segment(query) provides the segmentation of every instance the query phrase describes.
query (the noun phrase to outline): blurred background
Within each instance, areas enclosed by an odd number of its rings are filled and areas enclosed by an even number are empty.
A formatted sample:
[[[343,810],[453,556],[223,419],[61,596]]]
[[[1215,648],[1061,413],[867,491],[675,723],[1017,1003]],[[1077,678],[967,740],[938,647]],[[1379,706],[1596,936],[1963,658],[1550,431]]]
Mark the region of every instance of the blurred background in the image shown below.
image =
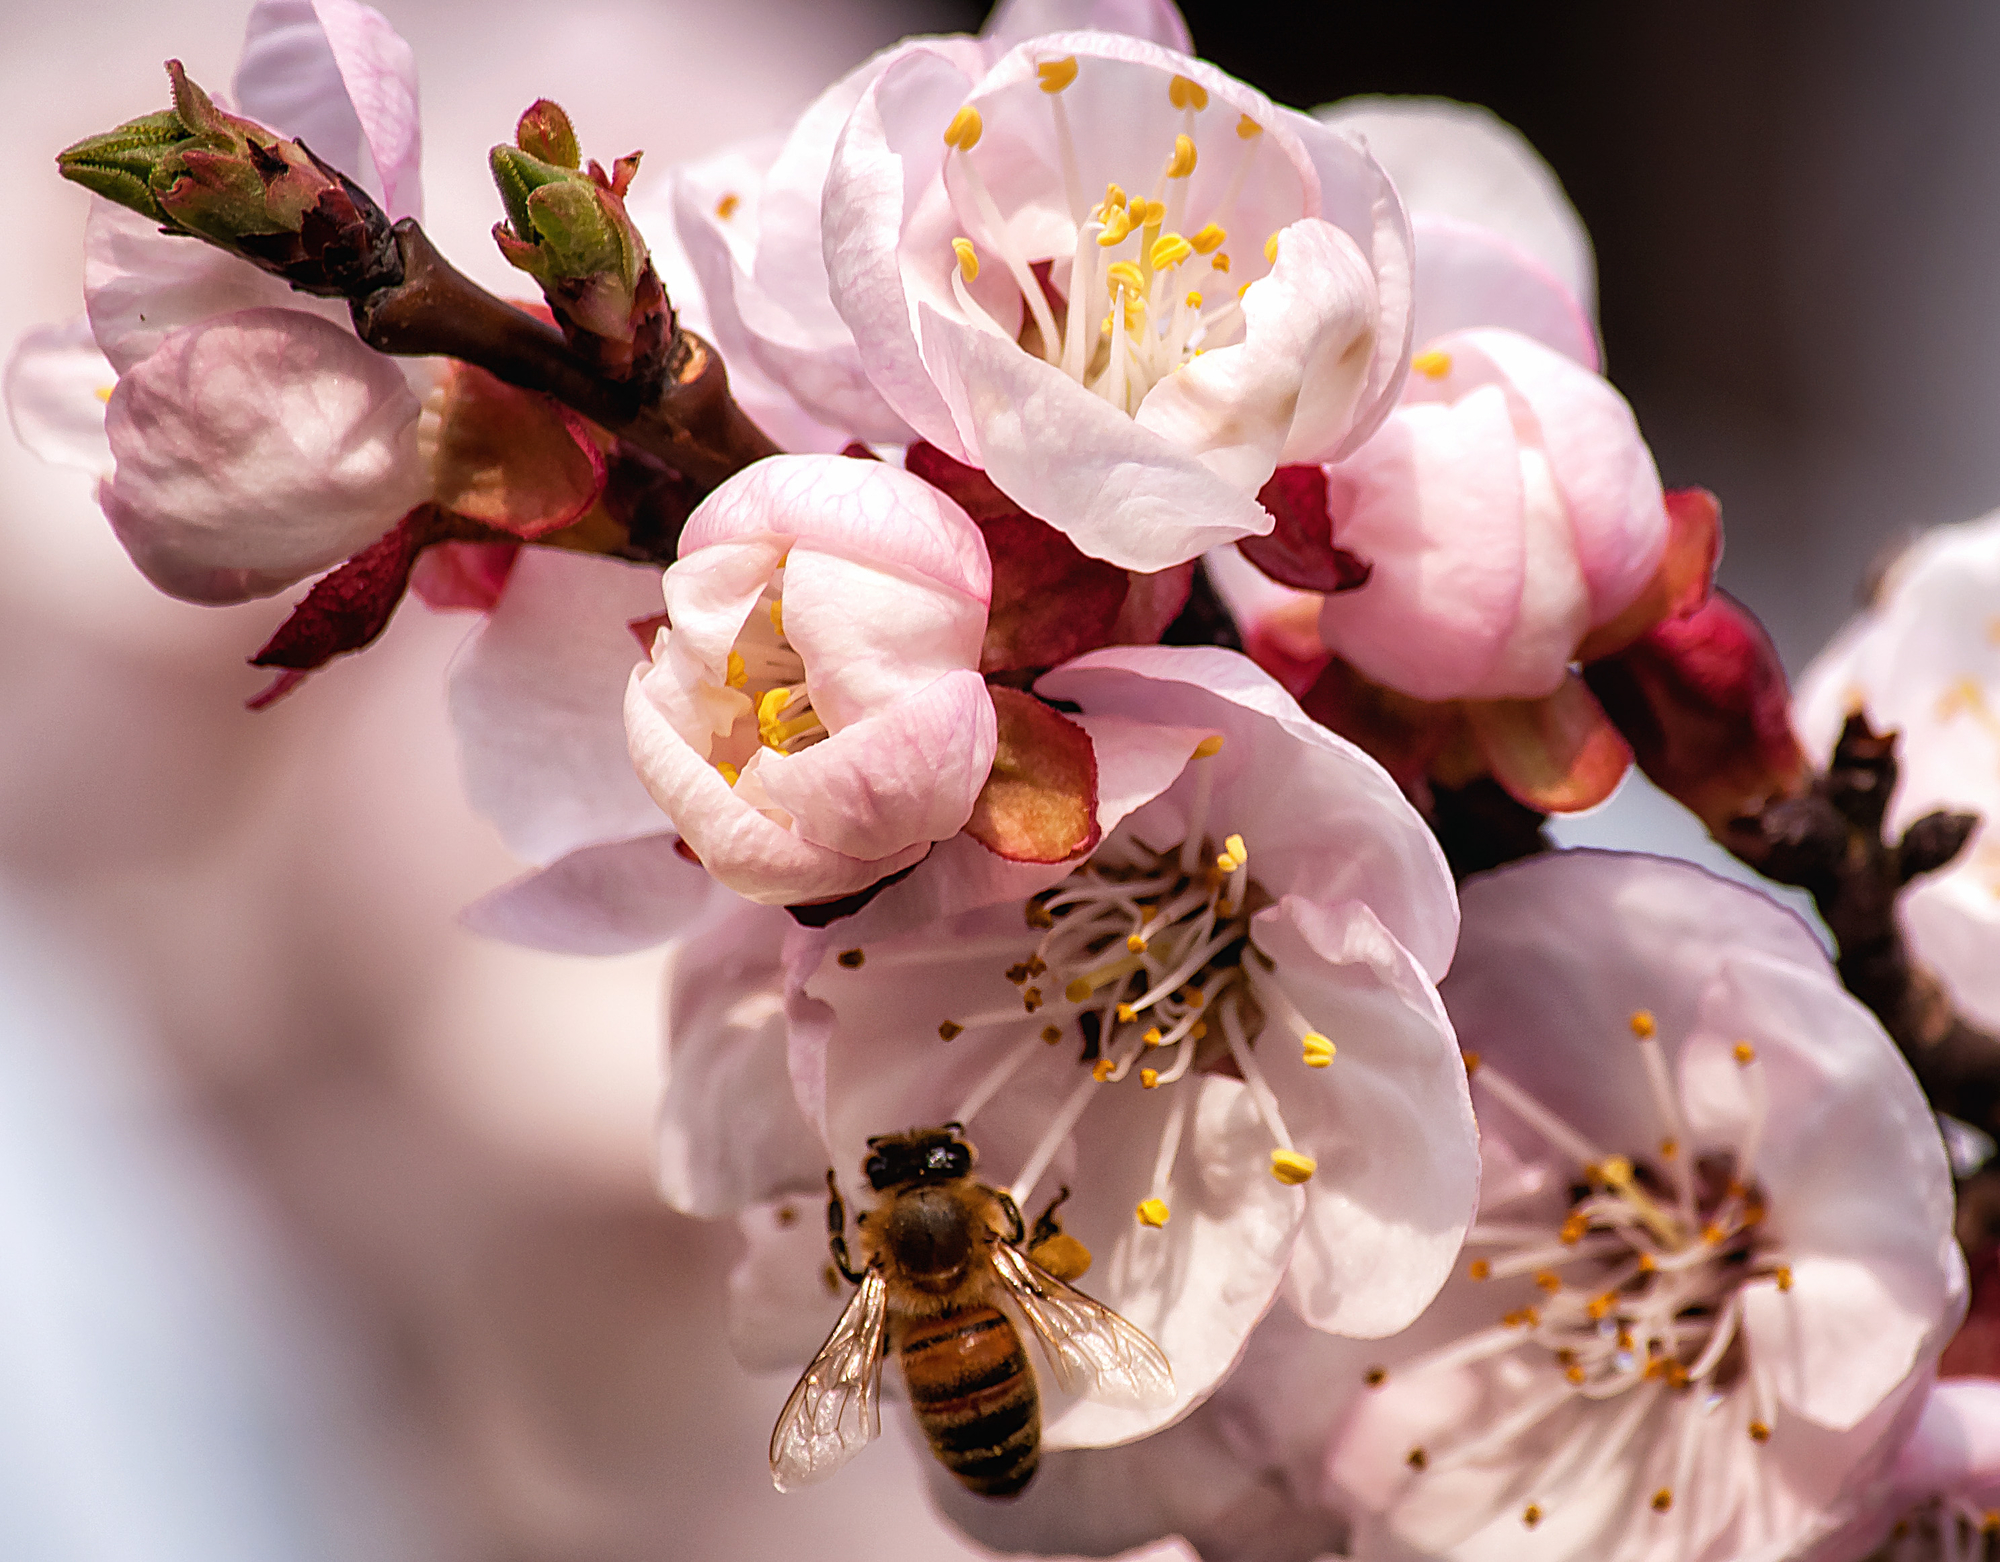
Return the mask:
[[[661,958],[576,962],[483,944],[456,928],[455,911],[517,870],[461,799],[441,690],[466,619],[406,609],[380,644],[256,717],[241,708],[264,679],[242,663],[284,615],[281,603],[203,610],[160,598],[125,562],[79,474],[46,468],[0,438],[0,1559],[632,1561],[676,1557],[950,1559],[978,1554],[931,1516],[901,1427],[835,1483],[782,1499],[768,1489],[762,1446],[789,1382],[745,1375],[727,1353],[721,1310],[734,1233],[667,1214],[648,1188]],[[1705,483],[1725,501],[1724,583],[1763,616],[1795,671],[1847,614],[1873,559],[1908,531],[2000,503],[2000,444],[1989,428],[2000,385],[2000,134],[1989,88],[2000,10],[1976,1],[1766,3],[1252,5],[1195,0],[1187,13],[1203,54],[1300,107],[1356,92],[1432,92],[1486,103],[1526,132],[1556,169],[1596,239],[1609,373],[1635,405],[1669,484]],[[976,28],[983,6],[919,1],[377,0],[416,49],[423,84],[427,226],[458,265],[502,285],[484,154],[536,95],[561,99],[597,154],[642,147],[655,167],[779,126],[835,75],[903,32]],[[15,127],[0,341],[78,312],[84,196],[52,174],[58,147],[162,103],[166,56],[212,86],[230,79],[247,7],[239,0],[5,2],[0,84]],[[1577,837],[1694,849],[1698,833],[1635,791],[1579,827]]]

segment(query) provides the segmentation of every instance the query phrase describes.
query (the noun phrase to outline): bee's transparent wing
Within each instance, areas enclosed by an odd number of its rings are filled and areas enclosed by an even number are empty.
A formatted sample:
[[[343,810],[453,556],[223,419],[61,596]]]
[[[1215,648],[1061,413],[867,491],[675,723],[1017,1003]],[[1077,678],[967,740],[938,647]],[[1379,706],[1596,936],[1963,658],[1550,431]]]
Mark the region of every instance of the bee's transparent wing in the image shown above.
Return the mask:
[[[1066,1391],[1109,1404],[1134,1408],[1158,1408],[1170,1402],[1174,1394],[1172,1372],[1163,1352],[1147,1335],[1109,1308],[1067,1286],[1002,1241],[993,1247],[993,1265],[1045,1350],[1058,1383]]]
[[[887,1321],[887,1288],[880,1274],[871,1270],[786,1402],[773,1431],[769,1453],[774,1483],[781,1492],[824,1479],[857,1453],[880,1432],[879,1390]]]

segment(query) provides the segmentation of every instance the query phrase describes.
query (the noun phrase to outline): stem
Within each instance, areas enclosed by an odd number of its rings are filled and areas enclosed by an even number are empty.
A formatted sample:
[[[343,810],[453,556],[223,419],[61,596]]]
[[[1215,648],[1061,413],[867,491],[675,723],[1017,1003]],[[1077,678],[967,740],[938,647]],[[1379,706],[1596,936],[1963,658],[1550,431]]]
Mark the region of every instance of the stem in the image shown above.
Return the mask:
[[[726,371],[718,354],[698,336],[677,329],[667,355],[666,374],[656,392],[603,379],[570,348],[560,331],[492,295],[451,266],[412,219],[404,219],[393,228],[403,269],[401,279],[349,299],[355,327],[362,340],[383,353],[408,356],[447,356],[469,362],[518,387],[546,393],[683,474],[704,494],[759,458],[778,453],[778,447],[748,419],[729,394]]]

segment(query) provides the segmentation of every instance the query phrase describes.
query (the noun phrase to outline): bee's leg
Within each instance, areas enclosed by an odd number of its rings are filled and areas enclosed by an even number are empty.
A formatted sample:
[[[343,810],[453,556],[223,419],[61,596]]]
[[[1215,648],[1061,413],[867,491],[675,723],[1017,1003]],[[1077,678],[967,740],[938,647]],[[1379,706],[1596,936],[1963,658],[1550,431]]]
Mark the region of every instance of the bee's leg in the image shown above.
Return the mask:
[[[851,1283],[859,1285],[865,1274],[852,1266],[845,1236],[845,1206],[838,1189],[835,1172],[830,1168],[826,1176],[829,1195],[827,1214],[830,1253],[839,1271]]]
[[[1005,1240],[1011,1245],[1019,1247],[1026,1233],[1026,1225],[1018,1206],[1010,1194],[1003,1190],[993,1190],[1003,1209],[1010,1223],[1010,1231]]]
[[[1071,1197],[1071,1189],[1065,1184],[1036,1220],[1029,1243],[1031,1249],[1062,1233],[1061,1223],[1056,1214],[1057,1209]]]

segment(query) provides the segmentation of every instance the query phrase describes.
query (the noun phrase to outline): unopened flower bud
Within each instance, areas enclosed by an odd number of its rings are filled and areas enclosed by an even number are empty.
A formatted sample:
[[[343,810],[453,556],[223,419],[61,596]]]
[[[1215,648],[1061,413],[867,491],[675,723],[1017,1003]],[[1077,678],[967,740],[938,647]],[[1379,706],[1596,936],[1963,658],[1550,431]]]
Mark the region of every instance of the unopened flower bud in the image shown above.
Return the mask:
[[[617,160],[609,176],[594,159],[584,170],[573,128],[559,105],[541,99],[520,117],[516,146],[494,146],[489,158],[492,171],[508,220],[494,227],[494,238],[508,262],[536,279],[571,345],[593,358],[601,372],[613,379],[645,381],[663,371],[673,321],[643,238],[626,211],[623,198],[638,167],[638,154]]]
[[[167,62],[174,106],[77,143],[58,154],[59,171],[67,178],[178,233],[204,239],[313,294],[356,297],[401,280],[401,263],[387,217],[361,189],[303,145],[218,108],[175,60]]]

